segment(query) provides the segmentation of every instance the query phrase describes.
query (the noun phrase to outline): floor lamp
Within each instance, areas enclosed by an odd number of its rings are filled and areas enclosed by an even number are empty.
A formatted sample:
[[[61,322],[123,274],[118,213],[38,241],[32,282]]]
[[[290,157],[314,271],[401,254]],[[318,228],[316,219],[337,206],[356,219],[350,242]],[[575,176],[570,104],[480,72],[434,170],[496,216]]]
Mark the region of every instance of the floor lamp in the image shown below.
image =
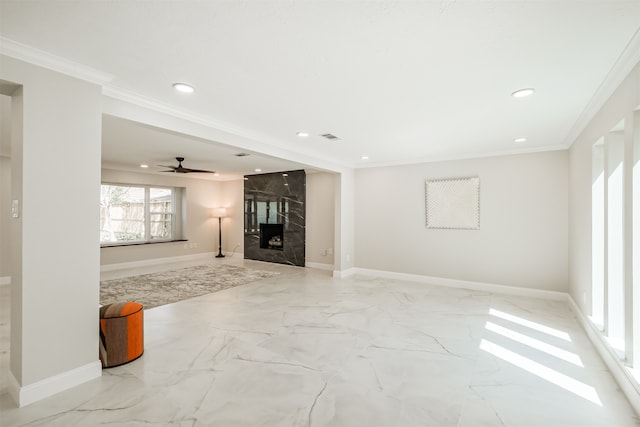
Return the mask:
[[[217,217],[218,218],[219,226],[219,251],[217,255],[216,254],[216,258],[220,258],[224,257],[224,256],[222,252],[222,236],[221,221],[223,217],[227,216],[227,212],[226,208],[222,207],[218,207],[220,208],[214,208],[213,211],[213,217]]]

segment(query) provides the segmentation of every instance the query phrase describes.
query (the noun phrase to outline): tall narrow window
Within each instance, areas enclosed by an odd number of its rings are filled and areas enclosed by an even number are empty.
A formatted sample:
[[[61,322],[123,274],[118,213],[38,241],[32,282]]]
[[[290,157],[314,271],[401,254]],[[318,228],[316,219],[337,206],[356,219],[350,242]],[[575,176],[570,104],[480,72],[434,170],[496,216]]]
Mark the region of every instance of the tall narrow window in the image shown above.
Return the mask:
[[[640,381],[640,110],[634,112],[632,176],[632,228],[633,232],[632,255],[632,275],[633,279],[632,292],[632,326],[633,353],[631,363],[636,371],[638,380]]]
[[[173,235],[174,214],[175,204],[172,188],[149,188],[149,207],[150,237],[151,240],[165,240],[172,239]]]
[[[604,325],[605,291],[605,207],[604,203],[605,199],[604,160],[604,141],[600,140],[592,147],[592,285],[591,308],[591,321],[603,331]]]
[[[607,280],[606,284],[607,294],[607,307],[606,334],[610,344],[616,351],[620,357],[624,359],[625,345],[625,296],[624,245],[625,233],[624,198],[624,125],[621,130],[618,126],[605,137],[605,144],[607,148],[607,210],[606,214],[607,222],[607,228],[606,232],[607,238]]]

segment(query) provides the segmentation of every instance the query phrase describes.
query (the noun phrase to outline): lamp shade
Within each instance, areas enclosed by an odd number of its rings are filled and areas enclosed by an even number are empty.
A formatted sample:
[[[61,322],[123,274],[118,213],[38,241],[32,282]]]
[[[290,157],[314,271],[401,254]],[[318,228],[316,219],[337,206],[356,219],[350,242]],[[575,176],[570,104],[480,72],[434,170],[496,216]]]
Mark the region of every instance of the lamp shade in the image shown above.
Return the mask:
[[[227,215],[227,209],[224,207],[217,207],[219,208],[214,208],[212,211],[212,216],[215,217],[219,218],[226,217]]]

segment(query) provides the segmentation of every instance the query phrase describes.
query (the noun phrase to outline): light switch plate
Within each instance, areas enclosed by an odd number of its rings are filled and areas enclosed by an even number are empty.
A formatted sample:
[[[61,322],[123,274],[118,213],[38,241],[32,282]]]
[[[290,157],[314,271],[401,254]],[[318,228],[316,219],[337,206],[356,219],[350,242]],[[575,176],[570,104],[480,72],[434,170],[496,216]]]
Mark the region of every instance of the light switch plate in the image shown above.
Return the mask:
[[[19,218],[20,215],[19,200],[12,200],[11,209],[11,214],[12,218]]]

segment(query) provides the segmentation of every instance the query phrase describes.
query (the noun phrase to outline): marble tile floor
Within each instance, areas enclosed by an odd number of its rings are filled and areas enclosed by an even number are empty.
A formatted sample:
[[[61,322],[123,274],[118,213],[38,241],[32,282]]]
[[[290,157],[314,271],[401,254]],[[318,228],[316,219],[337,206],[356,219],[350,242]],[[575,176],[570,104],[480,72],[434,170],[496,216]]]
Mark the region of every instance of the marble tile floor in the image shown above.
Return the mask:
[[[5,426],[92,426],[106,424],[122,426],[156,425],[161,426],[443,426],[476,427],[484,426],[607,427],[640,426],[640,422],[565,303],[458,289],[449,289],[417,283],[359,277],[334,279],[325,271],[245,261],[226,260],[260,268],[274,268],[283,275],[145,311],[145,354],[133,363],[103,371],[102,377],[18,410],[6,393],[0,400],[0,425]]]

